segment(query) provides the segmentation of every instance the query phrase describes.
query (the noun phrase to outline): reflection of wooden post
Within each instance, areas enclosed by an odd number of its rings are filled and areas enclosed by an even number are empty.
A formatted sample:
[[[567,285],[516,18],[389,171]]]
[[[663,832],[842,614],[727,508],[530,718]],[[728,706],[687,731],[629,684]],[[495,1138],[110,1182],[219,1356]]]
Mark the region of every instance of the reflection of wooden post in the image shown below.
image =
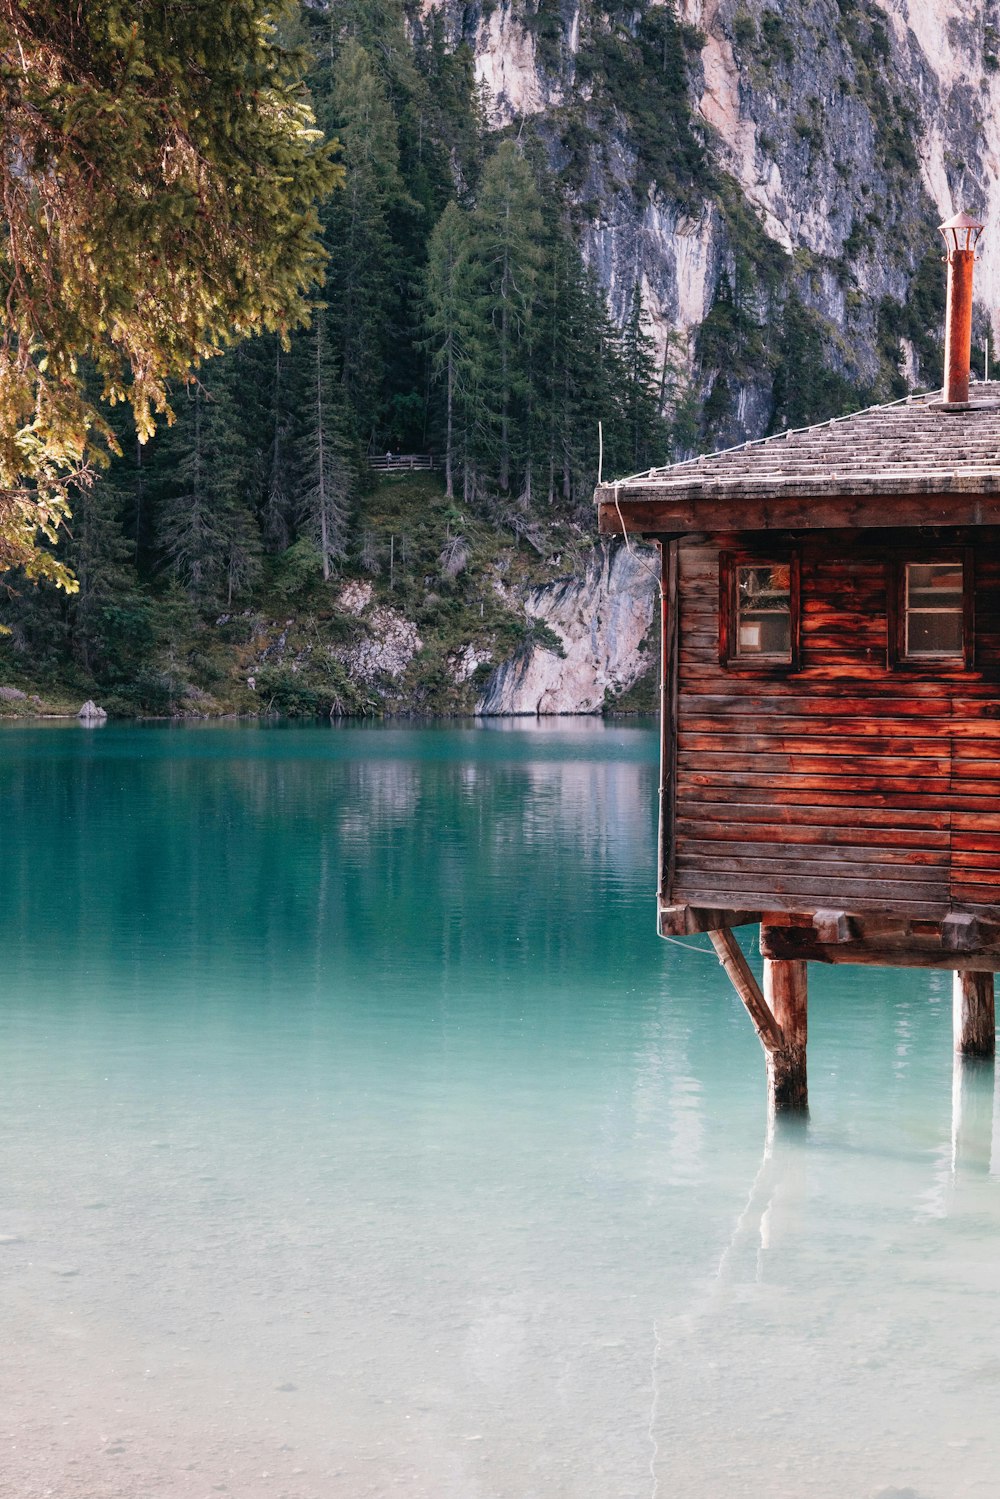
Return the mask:
[[[991,1164],[995,1086],[994,1067],[991,1060],[956,1054],[954,1061],[952,1109],[952,1165],[955,1172],[987,1173]]]
[[[783,1046],[766,1055],[771,1108],[777,1111],[804,1111],[808,1109],[807,1064],[807,1013],[808,967],[806,961],[765,959],[763,993],[769,1008],[783,1035]]]
[[[961,970],[955,973],[953,992],[953,1029],[955,1050],[963,1056],[983,1058],[992,1058],[995,1053],[995,1028],[994,977],[992,973]]]

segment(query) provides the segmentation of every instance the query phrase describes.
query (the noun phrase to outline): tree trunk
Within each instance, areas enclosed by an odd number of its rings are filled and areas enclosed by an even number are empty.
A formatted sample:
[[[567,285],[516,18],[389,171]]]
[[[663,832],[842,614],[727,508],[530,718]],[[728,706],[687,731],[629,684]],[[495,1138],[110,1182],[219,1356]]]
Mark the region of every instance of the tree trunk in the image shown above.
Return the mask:
[[[322,336],[321,325],[317,313],[316,336],[316,399],[317,421],[317,456],[318,466],[317,487],[320,515],[320,529],[323,579],[328,582],[330,577],[328,533],[324,433],[324,416],[322,392]]]
[[[449,347],[447,381],[446,445],[445,465],[446,479],[446,498],[453,499],[453,404],[454,382],[454,359],[453,352]]]

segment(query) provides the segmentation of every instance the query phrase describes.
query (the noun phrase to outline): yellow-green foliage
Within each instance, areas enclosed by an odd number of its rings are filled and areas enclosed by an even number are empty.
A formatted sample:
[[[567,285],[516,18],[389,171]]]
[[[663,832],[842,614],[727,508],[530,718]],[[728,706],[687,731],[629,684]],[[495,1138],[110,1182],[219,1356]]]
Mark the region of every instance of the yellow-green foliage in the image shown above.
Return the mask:
[[[306,295],[324,265],[315,204],[339,179],[331,148],[323,143],[302,85],[304,60],[278,40],[282,0],[132,0],[93,0],[84,7],[53,0],[0,0],[0,111],[2,115],[0,281],[6,314],[0,341],[0,569],[20,565],[72,588],[70,573],[38,547],[39,532],[50,540],[67,516],[73,484],[87,483],[115,440],[85,387],[83,358],[89,359],[105,401],[132,403],[140,440],[150,435],[157,414],[170,419],[168,383],[234,341],[261,329],[284,331],[305,319]]]

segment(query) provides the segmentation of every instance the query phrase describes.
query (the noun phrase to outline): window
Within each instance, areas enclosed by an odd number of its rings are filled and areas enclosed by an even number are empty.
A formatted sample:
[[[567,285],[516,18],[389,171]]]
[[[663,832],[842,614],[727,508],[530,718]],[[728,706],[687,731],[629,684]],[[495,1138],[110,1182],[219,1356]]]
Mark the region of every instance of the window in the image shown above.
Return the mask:
[[[749,667],[794,666],[797,656],[798,634],[798,572],[797,557],[779,561],[724,554],[722,558],[721,587],[721,654],[724,665]]]
[[[929,658],[964,658],[964,591],[963,568],[961,563],[906,562],[905,566],[904,629],[903,655],[908,659]]]
[[[968,556],[958,551],[919,559],[905,558],[900,560],[896,587],[897,621],[891,639],[896,664],[972,666],[972,629],[971,566]]]

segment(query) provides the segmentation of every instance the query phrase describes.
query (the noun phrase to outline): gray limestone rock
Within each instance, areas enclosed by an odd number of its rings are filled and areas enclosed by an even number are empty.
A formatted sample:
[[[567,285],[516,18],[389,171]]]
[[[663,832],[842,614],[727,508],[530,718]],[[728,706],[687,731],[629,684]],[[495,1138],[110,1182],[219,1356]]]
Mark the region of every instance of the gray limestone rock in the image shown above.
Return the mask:
[[[563,655],[537,642],[497,668],[487,682],[476,711],[481,714],[546,715],[596,713],[603,708],[608,694],[619,696],[649,668],[652,659],[643,646],[654,622],[658,589],[657,557],[652,550],[633,543],[631,548],[606,544],[596,548],[584,573],[535,590],[524,601],[528,618],[545,624],[562,643]]]
[[[107,720],[108,715],[104,709],[95,704],[93,700],[87,700],[79,711],[77,717],[82,723],[101,723]]]
[[[896,367],[894,394],[933,384],[941,333],[932,304],[938,224],[961,206],[987,220],[977,271],[976,342],[1000,332],[995,308],[1000,304],[1000,58],[996,30],[968,0],[875,0],[869,5],[822,3],[795,6],[770,0],[680,0],[671,8],[683,26],[689,127],[704,146],[707,168],[678,199],[669,182],[648,184],[641,161],[641,77],[632,89],[594,73],[594,42],[623,27],[637,39],[652,5],[621,11],[576,0],[552,8],[559,34],[542,44],[535,8],[523,0],[426,0],[421,13],[439,12],[451,44],[470,46],[496,129],[531,118],[557,168],[568,162],[567,119],[591,140],[573,179],[584,256],[605,290],[614,319],[623,321],[638,282],[667,391],[704,402],[721,382],[727,399],[715,401],[711,442],[721,447],[766,433],[775,413],[775,372],[785,358],[784,380],[819,361],[857,390],[882,394]],[[766,348],[730,367],[719,351],[704,353],[702,327],[717,305],[736,298],[747,324],[767,329]],[[782,334],[782,308],[793,293],[815,340],[800,344],[801,322]]]

